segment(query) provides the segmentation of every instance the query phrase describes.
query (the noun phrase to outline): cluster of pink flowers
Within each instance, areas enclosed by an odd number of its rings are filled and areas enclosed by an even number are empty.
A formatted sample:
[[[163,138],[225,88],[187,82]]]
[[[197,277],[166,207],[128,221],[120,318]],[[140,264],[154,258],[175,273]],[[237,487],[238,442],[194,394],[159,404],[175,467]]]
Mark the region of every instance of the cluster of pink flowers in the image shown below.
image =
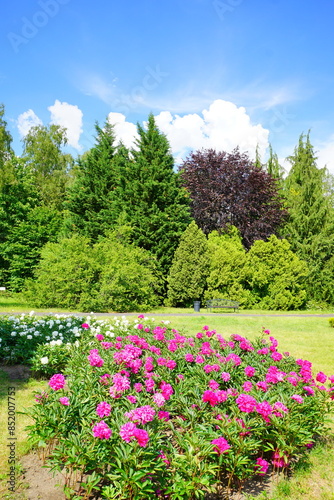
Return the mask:
[[[112,360],[118,372],[101,376],[99,380],[102,386],[98,390],[106,392],[105,400],[96,405],[96,414],[100,419],[111,416],[112,407],[108,401],[108,393],[113,400],[114,414],[117,408],[115,399],[123,397],[127,409],[133,408],[123,414],[128,421],[118,429],[120,438],[127,443],[135,442],[141,447],[146,447],[149,441],[148,431],[140,427],[154,421],[160,425],[176,416],[186,421],[189,417],[188,409],[181,410],[183,414],[172,404],[168,403],[175,391],[182,393],[184,377],[183,367],[201,373],[206,381],[200,388],[204,391],[198,404],[192,404],[189,410],[193,415],[205,408],[210,411],[215,422],[213,429],[218,432],[223,427],[221,421],[237,423],[236,427],[237,435],[245,436],[251,433],[247,416],[236,413],[237,409],[244,414],[254,413],[251,417],[261,422],[262,418],[268,426],[276,422],[276,417],[284,418],[290,409],[280,401],[273,402],[272,389],[275,384],[282,384],[282,394],[287,390],[288,405],[295,411],[302,410],[294,403],[303,404],[305,397],[314,395],[315,391],[322,388],[314,382],[311,372],[312,365],[308,361],[297,360],[296,372],[285,373],[281,368],[285,365],[282,354],[277,351],[278,343],[274,337],[262,340],[263,348],[255,351],[252,343],[240,335],[233,335],[230,342],[206,326],[196,336],[198,340],[180,335],[175,329],[171,339],[166,327],[159,326],[153,327],[149,341],[139,335],[152,330],[143,322],[135,325],[136,335],[119,336],[115,338],[115,342],[104,342],[104,336],[100,334],[95,335],[95,345],[100,342],[99,349],[113,349],[112,353],[106,353],[107,366]],[[97,438],[106,440],[112,436],[112,429],[102,420],[92,427],[93,435]],[[214,451],[220,455],[227,453],[231,446],[225,438],[221,436],[211,441]],[[274,467],[286,467],[288,463],[288,455],[276,449],[271,460]],[[88,358],[89,364],[94,367],[102,367],[104,362],[97,349],[91,349]],[[64,375],[58,374],[50,378],[49,385],[55,390],[63,388],[65,383]],[[257,474],[262,475],[267,473],[269,463],[259,456],[254,467]],[[316,374],[316,381],[322,385],[328,380],[334,385],[334,377],[327,378],[323,371]],[[229,398],[230,406],[236,405],[228,416],[226,410],[224,403]],[[70,405],[69,398],[64,397],[58,399],[62,405]],[[169,462],[162,451],[158,456],[169,466]],[[296,394],[304,383],[303,396]],[[270,331],[262,329],[264,334],[270,335]],[[88,329],[90,325],[82,324],[83,329]],[[228,381],[233,381],[228,389],[226,385]],[[134,407],[148,401],[150,404]],[[139,315],[137,319],[143,319],[144,315]],[[182,373],[171,372],[176,369]]]
[[[267,472],[269,465],[269,464],[266,460],[262,458],[258,458],[256,462],[255,471],[256,469],[257,474],[261,475],[265,475]]]
[[[215,451],[220,455],[228,451],[231,447],[225,438],[221,437],[220,437],[211,441],[211,442],[214,446]]]
[[[112,433],[112,431],[106,423],[102,420],[100,422],[96,424],[93,428],[93,433],[94,437],[96,437],[100,439],[108,439],[111,437]]]
[[[67,397],[60,397],[59,400],[60,403],[65,406],[69,406],[70,404],[69,398]]]
[[[120,427],[120,433],[119,433],[121,437],[125,442],[129,443],[134,439],[136,439],[138,444],[142,447],[146,447],[147,444],[149,440],[149,436],[146,430],[138,428],[133,422],[129,422]]]
[[[250,413],[254,411],[257,405],[257,402],[255,398],[249,395],[245,394],[241,394],[236,398],[236,403],[241,411],[246,413]]]
[[[144,405],[146,406],[139,407],[125,413],[125,417],[134,422],[142,424],[148,423],[154,419],[156,412],[154,408],[149,405]]]
[[[52,376],[49,381],[49,386],[54,390],[58,390],[62,389],[65,385],[65,377],[61,374],[56,374]]]
[[[111,405],[108,403],[104,401],[100,403],[99,403],[96,408],[96,412],[97,414],[100,418],[107,417],[110,415],[111,411]]]
[[[90,366],[102,367],[104,363],[104,361],[100,356],[98,350],[99,349],[93,349],[89,351],[91,352],[90,353],[88,357],[87,356]]]
[[[213,390],[208,390],[203,393],[202,397],[202,401],[204,402],[208,402],[211,406],[214,406],[227,400],[228,395],[227,391],[221,390],[211,391]]]

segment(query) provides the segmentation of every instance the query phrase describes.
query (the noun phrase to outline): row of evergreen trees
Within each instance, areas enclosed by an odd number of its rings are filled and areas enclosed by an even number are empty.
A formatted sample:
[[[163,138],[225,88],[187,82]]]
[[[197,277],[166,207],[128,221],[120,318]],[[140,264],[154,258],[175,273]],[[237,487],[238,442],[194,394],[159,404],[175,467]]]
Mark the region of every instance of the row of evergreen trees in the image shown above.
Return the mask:
[[[169,303],[188,304],[191,297],[185,300],[173,299],[173,275],[178,255],[176,251],[185,232],[193,219],[203,232],[211,253],[206,262],[205,286],[200,294],[192,292],[192,300],[205,296],[227,296],[237,298],[247,306],[264,305],[263,298],[273,294],[264,290],[256,292],[254,277],[241,270],[240,263],[251,259],[258,241],[267,241],[273,234],[288,241],[293,254],[305,264],[302,274],[304,300],[277,303],[274,307],[288,308],[303,306],[307,301],[334,303],[334,294],[332,290],[334,257],[334,212],[332,179],[325,168],[319,170],[309,136],[302,135],[290,160],[291,168],[285,179],[276,156],[271,149],[269,161],[264,166],[257,156],[255,163],[237,150],[227,153],[210,150],[191,153],[176,172],[168,140],[159,130],[151,114],[145,128],[138,125],[138,140],[133,150],[117,144],[113,127],[107,121],[102,128],[97,123],[95,145],[76,160],[63,151],[66,144],[66,130],[56,125],[32,127],[23,141],[23,153],[19,158],[11,148],[12,140],[5,121],[3,105],[0,110],[0,283],[13,291],[20,291],[28,285],[36,297],[46,297],[44,292],[39,293],[35,285],[54,290],[51,268],[63,259],[71,261],[70,242],[84,237],[81,243],[86,252],[96,256],[86,268],[90,269],[85,293],[73,292],[83,300],[75,306],[88,308],[86,296],[95,295],[95,308],[103,308],[114,275],[119,275],[119,283],[127,282],[125,274],[106,264],[117,261],[111,247],[124,254],[137,270],[147,262],[149,286],[153,294],[138,304],[167,299]],[[230,251],[215,252],[212,233],[216,230],[228,236],[219,240],[227,247],[231,243],[231,226],[237,227],[239,241],[232,239],[240,251],[234,265],[224,260]],[[228,265],[239,271],[238,285],[222,286],[220,266]],[[51,307],[63,299],[63,305],[72,292],[64,290],[48,301]],[[78,258],[70,273],[85,268]],[[122,295],[134,295],[124,284]],[[98,258],[98,251],[111,258]],[[63,282],[69,274],[70,267],[63,275]],[[273,245],[279,254],[280,244]],[[136,253],[137,247],[147,254]],[[63,289],[59,280],[57,290]],[[52,261],[50,255],[59,255]],[[292,294],[299,295],[294,287]],[[213,272],[215,259],[218,263]]]

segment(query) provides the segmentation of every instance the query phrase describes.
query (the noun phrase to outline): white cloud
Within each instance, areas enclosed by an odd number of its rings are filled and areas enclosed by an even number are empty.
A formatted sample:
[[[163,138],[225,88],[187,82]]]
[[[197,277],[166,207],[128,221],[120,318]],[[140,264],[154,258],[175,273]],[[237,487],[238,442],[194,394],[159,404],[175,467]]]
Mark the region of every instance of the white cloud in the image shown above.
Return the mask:
[[[59,125],[67,129],[67,134],[68,144],[78,150],[82,149],[79,143],[80,136],[82,132],[82,122],[83,114],[81,110],[76,105],[72,105],[65,102],[61,102],[57,99],[54,104],[54,105],[47,107],[51,114],[51,122],[54,124]]]
[[[29,131],[31,127],[35,126],[42,125],[42,122],[32,109],[27,110],[29,111],[24,112],[18,116],[17,125],[19,132],[21,136],[22,137],[26,136]]]
[[[117,141],[116,142],[117,144],[122,141],[125,146],[129,148],[134,147],[134,142],[138,137],[137,131],[137,127],[132,123],[126,121],[126,117],[121,113],[113,112],[109,112],[108,119],[109,123],[114,125],[114,129]]]
[[[317,167],[321,168],[326,166],[330,173],[334,175],[334,133],[326,142],[321,144],[320,147],[316,148],[315,149],[318,158],[317,163]]]
[[[259,124],[253,125],[244,107],[237,107],[234,103],[219,99],[212,102],[208,109],[204,109],[201,114],[195,113],[182,116],[177,115],[173,116],[170,112],[165,111],[156,116],[156,122],[162,132],[166,134],[170,142],[173,153],[180,157],[184,158],[190,149],[205,149],[212,148],[220,151],[224,150],[230,152],[238,146],[241,152],[248,152],[253,159],[258,144],[260,156],[264,156],[268,143],[269,130],[265,129]]]

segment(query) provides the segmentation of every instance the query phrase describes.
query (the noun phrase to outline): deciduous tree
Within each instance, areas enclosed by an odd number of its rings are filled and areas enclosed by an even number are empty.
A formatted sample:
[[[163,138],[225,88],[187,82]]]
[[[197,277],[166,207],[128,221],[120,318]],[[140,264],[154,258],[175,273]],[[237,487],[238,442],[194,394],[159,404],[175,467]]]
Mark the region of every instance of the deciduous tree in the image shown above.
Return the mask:
[[[218,152],[212,149],[192,152],[179,168],[184,185],[190,193],[192,214],[198,225],[206,234],[214,230],[223,230],[232,225],[238,228],[244,245],[248,249],[256,239],[267,239],[272,234],[276,234],[286,216],[282,201],[278,193],[278,187],[275,179],[261,168],[255,166],[246,154],[241,154],[237,148],[232,153]]]

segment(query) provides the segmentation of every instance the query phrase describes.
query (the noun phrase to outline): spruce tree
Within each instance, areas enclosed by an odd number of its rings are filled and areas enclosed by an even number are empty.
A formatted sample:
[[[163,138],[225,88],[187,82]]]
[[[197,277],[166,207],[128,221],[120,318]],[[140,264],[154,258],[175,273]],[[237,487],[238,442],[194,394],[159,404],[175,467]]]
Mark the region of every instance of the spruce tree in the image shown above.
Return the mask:
[[[334,303],[334,294],[331,290],[334,276],[333,269],[330,273],[328,263],[334,254],[334,210],[330,202],[331,198],[327,191],[327,168],[317,168],[316,158],[308,132],[306,136],[302,134],[293,155],[289,157],[291,168],[285,182],[284,189],[289,215],[289,219],[283,230],[283,235],[291,244],[291,248],[299,257],[307,262],[310,271],[307,282],[309,298],[318,301],[326,300]]]
[[[128,163],[119,157],[117,164],[118,186],[115,192],[115,203],[118,215],[122,215],[124,221],[132,227],[132,240],[134,244],[151,252],[156,256],[161,270],[166,277],[172,261],[174,253],[178,245],[180,237],[190,222],[188,193],[181,185],[179,176],[174,170],[174,161],[166,136],[159,131],[152,114],[149,114],[147,129],[138,124],[139,139],[131,153],[131,159]]]
[[[97,134],[96,139],[96,144],[78,160],[75,180],[68,192],[67,199],[64,206],[67,211],[67,216],[65,225],[67,231],[81,234],[88,237],[92,240],[97,240],[99,236],[103,236],[109,231],[113,224],[114,218],[112,210],[112,201],[116,183],[115,173],[113,163],[116,152],[114,127],[107,121],[102,129],[97,123],[95,126]]]
[[[180,242],[175,252],[172,264],[167,278],[168,284],[167,305],[174,306],[181,306],[186,307],[192,305],[194,300],[201,300],[203,295],[206,284],[206,280],[209,269],[209,260],[207,239],[203,232],[193,220],[180,238]]]

